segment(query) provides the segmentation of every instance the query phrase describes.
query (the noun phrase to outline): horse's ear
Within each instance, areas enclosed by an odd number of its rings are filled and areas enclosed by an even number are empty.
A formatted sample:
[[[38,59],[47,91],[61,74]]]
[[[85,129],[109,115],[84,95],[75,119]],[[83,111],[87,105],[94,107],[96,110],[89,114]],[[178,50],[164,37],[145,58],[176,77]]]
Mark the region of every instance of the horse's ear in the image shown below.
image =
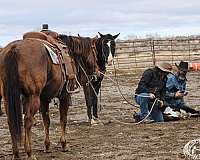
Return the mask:
[[[97,34],[96,36],[91,39],[93,40],[97,40],[98,38]]]
[[[78,36],[79,37],[81,37],[79,33]]]
[[[118,34],[113,36],[114,40],[115,39],[118,37],[120,33],[118,33]]]
[[[99,32],[97,33],[101,36],[99,37],[104,37],[104,35]]]
[[[97,35],[93,38],[98,39],[98,35]]]

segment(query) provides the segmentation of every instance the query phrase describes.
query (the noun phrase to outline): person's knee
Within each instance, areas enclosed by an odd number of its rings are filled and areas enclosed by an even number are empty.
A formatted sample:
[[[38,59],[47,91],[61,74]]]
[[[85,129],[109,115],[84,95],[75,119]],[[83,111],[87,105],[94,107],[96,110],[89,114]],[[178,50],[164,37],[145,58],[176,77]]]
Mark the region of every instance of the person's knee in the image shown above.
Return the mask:
[[[154,111],[156,110],[152,111],[151,115],[152,119],[156,122],[164,122],[164,120],[163,115],[161,111],[158,110]]]

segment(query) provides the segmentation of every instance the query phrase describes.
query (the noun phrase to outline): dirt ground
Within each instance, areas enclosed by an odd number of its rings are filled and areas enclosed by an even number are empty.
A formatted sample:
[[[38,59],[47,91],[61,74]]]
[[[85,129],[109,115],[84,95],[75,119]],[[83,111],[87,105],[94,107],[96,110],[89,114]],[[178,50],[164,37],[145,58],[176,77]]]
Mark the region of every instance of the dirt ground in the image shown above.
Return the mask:
[[[43,143],[44,135],[41,115],[36,114],[37,123],[32,130],[32,146],[35,159],[42,160],[135,160],[152,160],[163,159],[167,160],[176,159],[184,159],[183,148],[188,141],[199,138],[200,133],[200,118],[194,118],[173,122],[169,122],[153,124],[144,124],[136,125],[133,123],[132,114],[137,108],[127,104],[121,97],[115,85],[110,80],[104,79],[103,84],[101,97],[100,118],[104,124],[90,127],[87,122],[86,107],[83,92],[73,95],[73,106],[70,107],[68,117],[68,130],[66,135],[69,149],[67,152],[62,152],[59,143],[60,134],[58,107],[52,103],[50,108],[51,118],[50,134],[51,144],[51,153],[43,153],[44,146]],[[12,155],[12,148],[7,123],[6,116],[5,114],[0,117],[0,159],[11,159]],[[189,104],[195,108],[200,109],[200,82],[199,84],[200,77],[198,72],[188,74],[188,88],[189,94],[186,100]],[[120,84],[121,91],[128,100],[134,103],[133,98],[134,90],[138,82],[140,75],[126,74],[117,78]],[[22,148],[20,155],[21,157],[25,158],[24,150]]]

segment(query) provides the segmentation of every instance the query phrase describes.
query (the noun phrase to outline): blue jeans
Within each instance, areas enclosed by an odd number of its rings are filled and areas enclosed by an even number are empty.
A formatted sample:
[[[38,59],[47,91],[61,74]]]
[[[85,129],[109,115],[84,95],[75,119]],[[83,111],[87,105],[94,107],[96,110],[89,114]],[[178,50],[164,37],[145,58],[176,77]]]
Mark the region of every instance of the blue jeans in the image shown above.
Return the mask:
[[[137,95],[135,99],[136,103],[140,105],[140,113],[138,113],[139,116],[141,120],[145,118],[148,115],[153,103],[152,104],[152,100],[148,97],[141,97],[144,96],[149,96],[149,93],[142,93],[138,95]],[[160,111],[158,103],[155,103],[154,107],[153,105],[153,109],[151,113],[149,118],[154,120],[156,122],[162,122],[164,121],[162,112]]]

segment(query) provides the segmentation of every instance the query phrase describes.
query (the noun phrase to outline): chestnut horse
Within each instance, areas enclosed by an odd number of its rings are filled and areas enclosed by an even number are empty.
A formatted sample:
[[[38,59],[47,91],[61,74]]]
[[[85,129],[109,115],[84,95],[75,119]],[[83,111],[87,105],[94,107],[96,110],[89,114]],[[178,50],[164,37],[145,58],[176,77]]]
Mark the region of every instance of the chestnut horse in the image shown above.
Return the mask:
[[[90,76],[89,79],[87,77],[83,70],[85,70],[85,66],[80,62],[75,66],[78,68],[77,76],[79,81],[83,87],[87,108],[87,113],[90,125],[98,123],[97,104],[97,95],[95,94],[98,94],[101,86],[101,82],[103,79],[103,75],[97,77],[96,80],[92,80],[91,78],[95,79],[95,78]],[[106,65],[108,62],[108,57],[111,55],[113,58],[115,55],[115,48],[116,44],[115,43],[115,39],[120,35],[118,34],[113,36],[110,34],[102,35],[104,34],[98,33],[100,34],[100,38],[98,38],[95,44],[97,51],[97,63],[99,68],[101,72],[105,72],[106,70]],[[81,38],[79,34],[78,36],[80,37],[75,37],[63,35],[60,35],[59,38],[63,40],[62,41],[66,43],[66,45],[70,46],[70,39],[77,39]]]
[[[41,109],[45,131],[45,139],[44,141],[46,150],[48,150],[50,145],[49,132],[50,119],[48,113],[50,100],[55,97],[59,98],[60,104],[59,108],[60,112],[61,134],[60,142],[64,150],[66,147],[65,131],[67,119],[67,114],[69,102],[69,95],[64,87],[66,83],[63,79],[62,72],[59,65],[53,64],[46,48],[42,42],[35,39],[26,39],[12,42],[3,49],[0,55],[0,73],[1,95],[3,95],[5,104],[5,108],[8,118],[8,123],[11,136],[13,152],[13,157],[18,159],[19,155],[18,143],[22,141],[22,112],[21,105],[23,105],[25,115],[24,120],[24,147],[29,159],[32,155],[31,142],[31,128],[33,124],[33,118],[37,111]],[[89,39],[86,45],[84,41],[70,42],[75,46],[79,47],[73,49],[74,55],[84,60],[90,71],[90,73],[95,73],[98,69],[96,61],[96,51],[94,47],[95,40]],[[23,97],[23,102],[19,100],[22,95]]]

